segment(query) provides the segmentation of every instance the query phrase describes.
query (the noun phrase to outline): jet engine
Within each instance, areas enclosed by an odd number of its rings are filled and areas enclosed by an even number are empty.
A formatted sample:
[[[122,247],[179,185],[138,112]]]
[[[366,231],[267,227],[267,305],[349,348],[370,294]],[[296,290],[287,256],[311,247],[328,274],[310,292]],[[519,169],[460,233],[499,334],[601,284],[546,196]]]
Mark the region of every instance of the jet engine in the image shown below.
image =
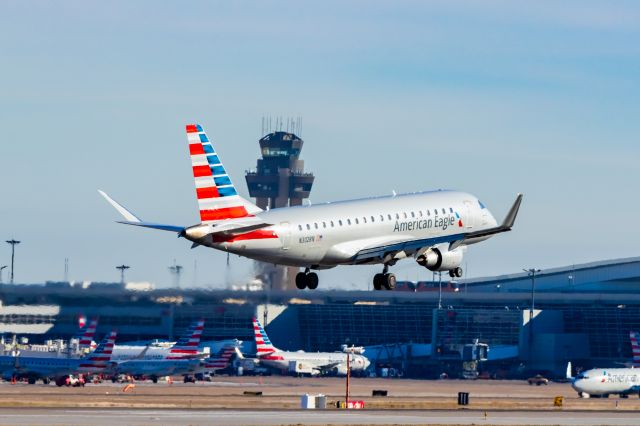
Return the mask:
[[[336,375],[341,376],[346,376],[347,374],[347,368],[346,364],[340,364],[336,366],[334,370]]]
[[[449,271],[458,268],[462,263],[464,252],[459,248],[449,251],[442,251],[441,249],[433,247],[426,250],[416,257],[416,262],[421,265],[432,271]]]

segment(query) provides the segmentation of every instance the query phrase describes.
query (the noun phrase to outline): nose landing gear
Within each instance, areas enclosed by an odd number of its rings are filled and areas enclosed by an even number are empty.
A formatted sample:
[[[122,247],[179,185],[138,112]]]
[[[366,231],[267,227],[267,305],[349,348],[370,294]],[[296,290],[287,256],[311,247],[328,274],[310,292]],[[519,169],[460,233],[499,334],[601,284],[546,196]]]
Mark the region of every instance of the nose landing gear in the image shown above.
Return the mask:
[[[319,282],[318,276],[316,273],[310,272],[309,268],[306,268],[304,272],[300,272],[297,274],[295,279],[296,287],[301,290],[308,288],[311,290],[315,290],[318,286]]]

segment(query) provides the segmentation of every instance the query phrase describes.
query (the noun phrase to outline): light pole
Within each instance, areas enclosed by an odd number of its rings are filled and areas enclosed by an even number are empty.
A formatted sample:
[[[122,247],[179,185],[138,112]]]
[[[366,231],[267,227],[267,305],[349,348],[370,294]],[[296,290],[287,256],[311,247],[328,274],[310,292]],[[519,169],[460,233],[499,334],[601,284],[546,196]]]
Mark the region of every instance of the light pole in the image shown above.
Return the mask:
[[[530,305],[529,328],[529,361],[531,362],[532,355],[533,351],[533,318],[535,307],[535,276],[542,270],[534,268],[530,268],[528,269],[523,269],[523,271],[527,273],[531,279],[531,300]]]
[[[131,267],[127,265],[122,264],[124,265],[117,266],[116,269],[119,269],[121,273],[121,283],[123,284],[125,283],[124,276],[125,270],[129,269]]]
[[[10,277],[10,283],[13,284],[14,282],[14,264],[15,250],[15,246],[21,242],[14,239],[9,240],[5,241],[12,246],[11,266]]]
[[[438,305],[438,309],[442,309],[442,271],[438,271],[439,279],[439,286]]]
[[[9,266],[5,265],[0,267],[0,283],[3,283],[2,274],[3,270]]]

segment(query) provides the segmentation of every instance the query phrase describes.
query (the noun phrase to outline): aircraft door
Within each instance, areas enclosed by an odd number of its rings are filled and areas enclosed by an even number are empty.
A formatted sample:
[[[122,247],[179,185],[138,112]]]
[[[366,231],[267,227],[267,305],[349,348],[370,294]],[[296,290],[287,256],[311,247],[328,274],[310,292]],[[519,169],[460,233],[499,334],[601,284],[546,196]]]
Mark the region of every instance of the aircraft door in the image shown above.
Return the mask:
[[[471,201],[466,200],[462,203],[464,203],[464,216],[463,220],[464,226],[468,229],[474,228],[475,222],[474,218],[475,219],[472,205],[473,205]]]
[[[281,231],[281,236],[282,250],[289,250],[291,241],[291,227],[289,222],[282,222],[280,223]]]

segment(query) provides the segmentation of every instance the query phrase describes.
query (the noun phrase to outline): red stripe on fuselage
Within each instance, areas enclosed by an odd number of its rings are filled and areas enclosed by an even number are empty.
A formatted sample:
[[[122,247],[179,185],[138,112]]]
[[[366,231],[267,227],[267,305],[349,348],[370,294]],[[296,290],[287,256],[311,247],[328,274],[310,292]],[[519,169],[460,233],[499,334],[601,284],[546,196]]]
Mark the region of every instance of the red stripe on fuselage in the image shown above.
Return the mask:
[[[206,221],[219,220],[237,218],[248,217],[249,215],[245,207],[241,206],[230,207],[217,209],[213,210],[200,210],[201,221]],[[194,174],[195,172],[195,166],[194,168]]]
[[[246,233],[235,235],[213,235],[212,238],[214,243],[227,242],[233,242],[247,240],[270,239],[275,238],[279,238],[275,232],[266,230],[257,230]]]

